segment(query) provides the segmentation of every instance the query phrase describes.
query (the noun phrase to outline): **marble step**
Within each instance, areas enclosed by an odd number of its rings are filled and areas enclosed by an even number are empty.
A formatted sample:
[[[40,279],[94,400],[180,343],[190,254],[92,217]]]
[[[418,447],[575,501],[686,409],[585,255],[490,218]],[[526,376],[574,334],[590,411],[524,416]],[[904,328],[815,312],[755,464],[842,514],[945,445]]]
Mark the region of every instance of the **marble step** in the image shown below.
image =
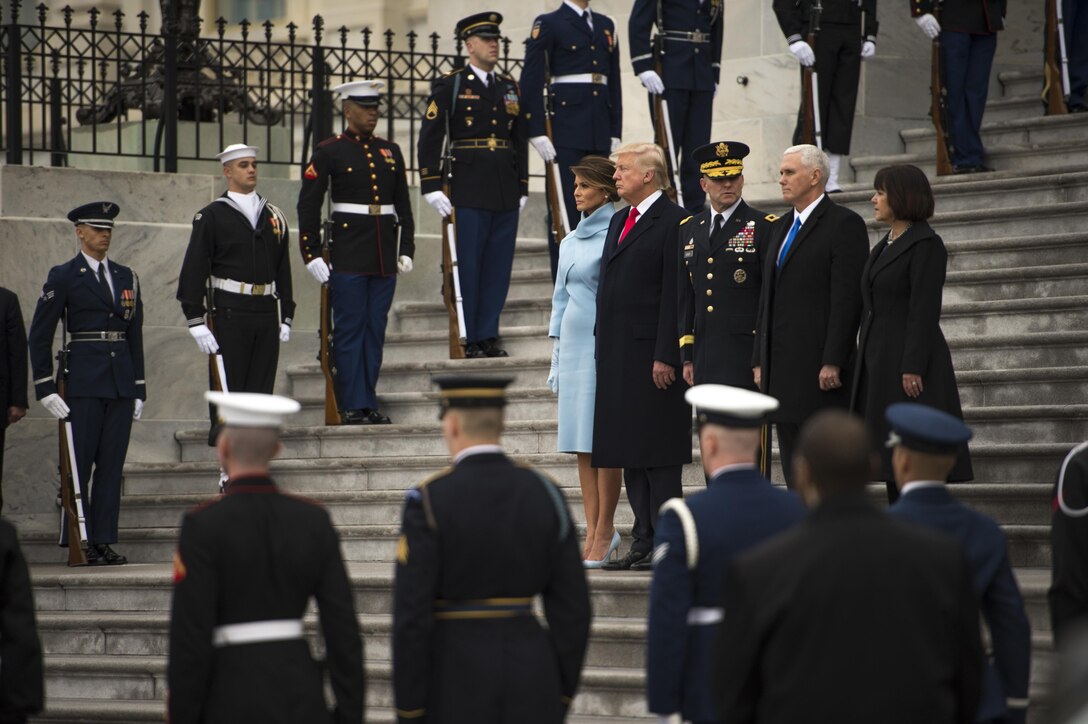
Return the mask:
[[[1088,399],[1088,365],[1065,367],[1013,369],[1001,370],[959,370],[956,375],[962,404],[968,407],[990,407],[1021,404],[1027,400],[1040,404],[1050,405],[1065,404],[1072,400]],[[948,327],[942,318],[942,326]]]
[[[1022,95],[1010,95],[1007,91],[1004,95],[987,101],[984,117],[984,121],[993,122],[1015,120],[1037,117],[1042,112],[1044,107],[1040,100],[1039,92]]]
[[[954,364],[957,369],[1022,369],[1079,366],[1088,364],[1088,332],[1077,330],[1040,332],[1005,335],[979,335],[947,336],[952,353]]]
[[[945,242],[954,242],[984,239],[991,235],[1021,237],[1026,240],[1032,239],[1036,233],[1044,229],[1046,233],[1065,233],[1083,231],[1088,221],[1088,196],[1084,196],[1079,200],[1059,203],[1028,206],[1020,204],[938,213],[929,221]],[[867,225],[874,239],[884,235],[888,228],[871,219],[871,214]],[[1084,159],[1088,166],[1088,150]],[[1084,142],[1088,149],[1088,140]]]
[[[1041,107],[1035,116],[1005,120],[996,120],[984,116],[980,131],[984,147],[1025,146],[1029,147],[1050,145],[1084,138],[1088,129],[1088,120],[1079,114],[1043,116]],[[932,151],[936,136],[933,126],[907,129],[899,133],[904,142],[906,154],[920,154]]]
[[[997,97],[1024,96],[1032,96],[1038,101],[1044,85],[1044,75],[1042,70],[1026,70],[1002,71],[997,74],[997,79],[1002,89],[1002,95]]]
[[[990,301],[958,300],[950,301],[947,295],[941,313],[940,326],[947,336],[965,337],[969,335],[1009,335],[1042,332],[1059,332],[1067,330],[1088,328],[1088,296],[1056,296],[1020,297],[1008,293],[1009,298]],[[1012,274],[979,275],[973,277],[981,280],[977,286],[958,287],[956,296],[977,295],[986,299],[992,298],[980,293],[980,287],[998,287],[1003,290],[1018,283]],[[1061,274],[1064,267],[1024,269],[1026,278],[1037,273],[1036,279],[1043,278],[1043,272]],[[1051,282],[1064,283],[1064,276],[1050,277]]]
[[[446,307],[437,294],[434,300],[395,303],[391,311],[390,327],[398,332],[413,333],[444,333],[448,330],[449,319]],[[500,320],[500,331],[505,339],[507,327],[548,326],[551,316],[551,290],[550,273],[544,268],[543,273],[547,278],[548,290],[535,289],[534,296],[513,296],[507,299]],[[511,282],[511,290],[518,286],[520,282],[516,279]]]
[[[395,331],[387,333],[384,351],[384,362],[410,362],[424,360],[448,360],[448,332],[437,324],[438,329],[432,331],[410,332]],[[511,357],[527,357],[551,355],[552,342],[547,336],[547,326],[500,326],[500,336],[504,347]],[[433,307],[436,319],[446,314],[444,310],[437,301]]]
[[[1080,264],[1088,261],[1088,232],[1080,231],[1054,234],[1042,233],[1028,237],[1006,236],[945,243],[949,255],[947,268],[949,272],[974,271],[1015,268],[1024,265],[1050,265],[1068,263]]]
[[[1025,266],[1018,268],[969,270],[948,272],[944,290],[944,301],[948,303],[977,301],[1004,300],[1037,301],[1041,298],[1068,297],[1083,294],[1088,287],[1088,263],[1066,263],[1053,265]]]

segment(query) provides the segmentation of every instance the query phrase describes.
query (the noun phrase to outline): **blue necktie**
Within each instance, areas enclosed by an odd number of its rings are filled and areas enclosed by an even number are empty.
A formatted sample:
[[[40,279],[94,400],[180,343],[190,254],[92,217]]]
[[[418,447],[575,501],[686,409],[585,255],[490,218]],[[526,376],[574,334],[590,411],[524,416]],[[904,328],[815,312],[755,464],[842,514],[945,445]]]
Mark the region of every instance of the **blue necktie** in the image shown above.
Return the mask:
[[[780,251],[777,261],[777,266],[780,267],[785,259],[796,236],[801,226],[801,221],[799,216],[795,218],[794,223],[789,231]]]

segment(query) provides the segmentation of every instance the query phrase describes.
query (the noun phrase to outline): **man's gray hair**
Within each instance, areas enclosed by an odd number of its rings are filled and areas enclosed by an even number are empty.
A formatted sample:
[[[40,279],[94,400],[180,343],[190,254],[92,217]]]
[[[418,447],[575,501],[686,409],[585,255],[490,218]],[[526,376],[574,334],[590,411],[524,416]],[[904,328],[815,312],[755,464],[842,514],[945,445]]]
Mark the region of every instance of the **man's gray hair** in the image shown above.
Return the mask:
[[[800,161],[807,168],[820,170],[821,182],[826,183],[830,170],[828,157],[823,151],[814,145],[808,144],[802,144],[789,147],[783,152],[783,156],[794,154],[799,154]]]

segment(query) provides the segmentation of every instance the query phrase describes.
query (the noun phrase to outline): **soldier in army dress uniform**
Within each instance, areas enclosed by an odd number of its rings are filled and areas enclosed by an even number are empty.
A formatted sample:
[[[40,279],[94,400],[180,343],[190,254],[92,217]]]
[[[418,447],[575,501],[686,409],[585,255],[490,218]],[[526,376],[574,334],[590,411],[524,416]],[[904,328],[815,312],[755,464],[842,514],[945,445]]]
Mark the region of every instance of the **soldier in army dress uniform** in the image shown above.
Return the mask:
[[[578,685],[589,634],[590,608],[577,531],[557,485],[534,470],[511,462],[499,445],[507,379],[451,375],[434,379],[440,388],[442,431],[454,465],[408,491],[397,549],[393,644],[394,686],[398,723],[456,724],[556,724],[563,721]],[[533,598],[540,595],[547,629],[533,615]]]
[[[128,560],[110,547],[117,542],[122,475],[133,420],[139,420],[146,397],[142,340],[143,306],[138,276],[130,269],[107,258],[114,222],[120,210],[116,203],[105,201],[81,205],[68,214],[80,243],[80,252],[71,260],[50,270],[31,323],[28,340],[36,397],[48,411],[58,419],[71,419],[78,475],[84,490],[88,548],[86,556],[89,565],[122,565]],[[68,341],[66,368],[59,371],[68,378],[66,398],[60,398],[53,374],[53,343],[56,327],[64,319]],[[62,521],[61,546],[68,545],[65,526]]]
[[[319,144],[304,172],[298,203],[301,253],[308,270],[319,283],[331,283],[335,344],[333,348],[337,374],[337,398],[344,424],[390,424],[390,418],[379,410],[376,387],[382,362],[388,314],[396,288],[396,274],[412,271],[414,252],[414,220],[409,197],[405,161],[399,145],[373,134],[378,120],[382,82],[366,80],[343,84],[333,89],[340,93],[347,129]],[[330,185],[332,217],[328,265],[322,257],[321,234],[322,202]]]
[[[423,197],[443,218],[455,213],[458,266],[466,330],[466,358],[508,356],[499,342],[499,319],[508,293],[520,210],[528,199],[528,146],[519,87],[512,77],[494,72],[498,59],[500,13],[484,12],[460,20],[455,33],[464,40],[469,59],[467,65],[435,80],[419,132],[418,153]],[[443,158],[443,149],[448,140],[450,159]],[[442,187],[448,181],[451,190],[448,198]]]
[[[743,199],[743,160],[749,153],[749,147],[735,140],[706,144],[691,154],[702,175],[701,186],[710,198],[711,208],[683,221],[680,228],[679,305],[680,345],[684,379],[689,384],[717,383],[756,391],[751,368],[751,363],[763,270],[771,224],[777,217],[749,207]]]
[[[228,183],[225,193],[195,214],[191,236],[179,276],[177,293],[189,330],[203,354],[222,354],[226,389],[231,391],[273,393],[280,343],[289,341],[295,306],[293,299],[288,224],[283,212],[257,193],[257,147],[233,143],[217,155]],[[219,420],[212,409],[209,445],[214,445]],[[206,314],[214,327],[207,326]]]

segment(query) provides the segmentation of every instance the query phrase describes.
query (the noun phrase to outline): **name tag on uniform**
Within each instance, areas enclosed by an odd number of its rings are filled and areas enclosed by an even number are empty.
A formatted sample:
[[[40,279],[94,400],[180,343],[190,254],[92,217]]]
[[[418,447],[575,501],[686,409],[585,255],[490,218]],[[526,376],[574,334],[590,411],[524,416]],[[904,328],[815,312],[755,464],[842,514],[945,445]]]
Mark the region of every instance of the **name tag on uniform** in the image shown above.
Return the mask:
[[[683,257],[686,263],[694,257],[694,242],[692,242],[683,247]]]
[[[469,93],[463,93],[458,95],[458,99],[469,100],[478,100],[482,97],[480,95]]]

